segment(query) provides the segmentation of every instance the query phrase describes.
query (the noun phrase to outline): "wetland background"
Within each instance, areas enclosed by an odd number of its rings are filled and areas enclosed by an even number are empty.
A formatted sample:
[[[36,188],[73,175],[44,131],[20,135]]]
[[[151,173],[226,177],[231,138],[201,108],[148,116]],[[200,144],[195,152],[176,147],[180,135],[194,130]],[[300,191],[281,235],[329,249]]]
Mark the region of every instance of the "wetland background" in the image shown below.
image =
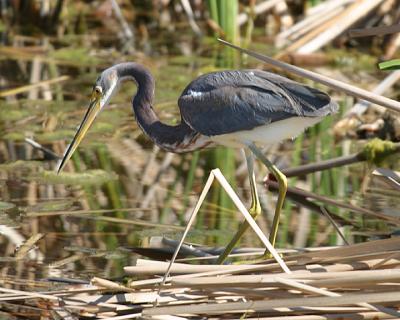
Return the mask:
[[[397,56],[398,35],[351,39],[344,30],[312,52],[303,52],[297,42],[303,39],[304,45],[308,34],[325,25],[324,31],[339,25],[325,24],[354,5],[364,5],[365,1],[340,1],[344,4],[335,8],[337,15],[316,14],[323,20],[301,35],[288,34],[292,27],[333,1],[128,1],[5,1],[1,2],[0,41],[0,235],[2,285],[18,285],[28,280],[65,277],[86,280],[93,275],[109,278],[123,276],[123,266],[132,264],[137,257],[131,248],[149,246],[152,236],[163,236],[177,240],[212,168],[220,168],[245,204],[249,203],[249,188],[245,163],[240,151],[221,148],[179,155],[159,151],[142,133],[134,120],[130,102],[136,89],[133,84],[126,84],[99,117],[62,175],[56,176],[57,155],[61,155],[70,141],[85,112],[92,86],[100,71],[117,62],[133,61],[145,64],[156,78],[155,107],[161,119],[170,123],[180,122],[176,101],[183,89],[191,80],[204,73],[226,68],[256,68],[271,70],[329,92],[340,105],[340,113],[326,119],[297,138],[268,148],[265,153],[282,169],[351,154],[362,150],[368,140],[377,137],[395,142],[400,140],[398,119],[391,112],[373,107],[357,117],[348,117],[347,112],[357,103],[355,99],[317,84],[268,67],[221,45],[215,40],[219,36],[264,54],[275,56],[337,79],[371,90],[388,76],[388,71],[378,71],[377,62]],[[376,164],[362,162],[289,179],[289,184],[332,199],[330,206],[320,200],[310,204],[295,198],[287,197],[278,236],[278,248],[329,246],[343,243],[331,221],[324,216],[319,208],[323,205],[339,225],[348,243],[358,242],[377,237],[390,237],[399,224],[375,218],[371,212],[398,218],[400,212],[399,189],[386,183],[384,178],[373,174]],[[243,219],[225,193],[215,184],[188,238],[191,242],[212,246],[225,246]],[[400,17],[399,1],[368,1],[377,3],[348,27],[365,27],[395,23]],[[262,185],[268,171],[257,162],[257,179],[264,213],[257,221],[266,233],[271,223],[276,194]],[[14,252],[24,241],[40,233],[35,246],[21,258]],[[249,229],[241,242],[242,247],[257,247],[261,244]],[[395,155],[379,165],[391,170],[399,170],[399,163]],[[399,87],[394,83],[384,94],[395,99],[399,97]],[[352,204],[351,210],[338,206],[336,202]],[[274,3],[266,9],[256,10],[264,3]]]

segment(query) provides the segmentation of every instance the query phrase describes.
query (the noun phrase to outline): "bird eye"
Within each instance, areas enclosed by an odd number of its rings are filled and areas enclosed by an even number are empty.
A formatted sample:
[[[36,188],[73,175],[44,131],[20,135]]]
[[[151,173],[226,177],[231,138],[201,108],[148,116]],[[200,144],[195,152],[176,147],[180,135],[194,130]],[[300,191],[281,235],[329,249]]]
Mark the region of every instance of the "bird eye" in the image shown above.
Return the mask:
[[[95,93],[97,94],[101,94],[102,92],[102,88],[100,86],[96,86],[94,89]]]

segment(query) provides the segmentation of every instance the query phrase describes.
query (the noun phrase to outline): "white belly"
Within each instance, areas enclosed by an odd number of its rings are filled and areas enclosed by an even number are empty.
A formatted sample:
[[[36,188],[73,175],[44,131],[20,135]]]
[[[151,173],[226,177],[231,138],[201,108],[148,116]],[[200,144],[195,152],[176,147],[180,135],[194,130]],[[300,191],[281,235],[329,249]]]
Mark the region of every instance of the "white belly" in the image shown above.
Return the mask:
[[[322,120],[322,117],[295,117],[275,122],[265,125],[257,127],[251,130],[240,131],[227,134],[212,136],[209,138],[213,141],[219,144],[231,147],[242,148],[250,142],[252,142],[259,146],[270,145],[290,138],[294,138],[304,131],[308,127],[312,126]]]

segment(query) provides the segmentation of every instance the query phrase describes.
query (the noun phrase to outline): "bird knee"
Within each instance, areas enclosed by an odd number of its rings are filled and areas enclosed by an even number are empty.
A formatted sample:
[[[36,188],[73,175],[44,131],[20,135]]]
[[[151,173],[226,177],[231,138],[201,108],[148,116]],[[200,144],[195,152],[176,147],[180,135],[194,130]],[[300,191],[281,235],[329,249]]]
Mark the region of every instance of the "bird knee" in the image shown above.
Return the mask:
[[[284,190],[286,191],[288,187],[287,177],[281,172],[280,171],[277,175],[277,181],[278,179],[280,189]]]
[[[251,208],[250,206],[249,212],[253,218],[255,218],[259,215],[261,214],[261,206],[259,202],[255,203],[252,203]]]

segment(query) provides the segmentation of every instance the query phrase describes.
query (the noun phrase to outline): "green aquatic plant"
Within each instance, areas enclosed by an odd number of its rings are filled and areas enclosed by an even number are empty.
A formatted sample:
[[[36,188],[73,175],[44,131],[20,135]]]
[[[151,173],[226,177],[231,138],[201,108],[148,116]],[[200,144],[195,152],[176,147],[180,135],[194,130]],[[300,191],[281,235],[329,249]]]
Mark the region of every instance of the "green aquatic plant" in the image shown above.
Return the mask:
[[[234,43],[238,42],[239,31],[237,21],[239,10],[239,5],[237,0],[208,0],[208,6],[211,17],[223,31],[225,39]],[[207,169],[219,168],[223,168],[223,173],[234,188],[236,184],[235,179],[235,151],[224,147],[218,147],[211,152],[207,166],[206,164]],[[220,68],[229,69],[236,68],[238,63],[238,53],[226,47],[221,51],[217,51],[215,57],[215,67]],[[216,186],[211,196],[211,202],[218,204],[220,211],[224,208],[233,209],[233,204],[227,195],[220,186]],[[209,226],[213,227],[217,226],[221,229],[225,230],[232,227],[230,219],[222,219],[221,211],[217,216],[213,215],[209,215],[210,222]]]
[[[1,122],[5,120],[10,121],[17,121],[25,118],[31,115],[30,111],[14,104],[2,103],[0,105],[0,119],[4,119],[0,121]]]
[[[62,140],[66,138],[71,137],[71,139],[74,135],[74,131],[73,130],[65,129],[58,129],[60,130],[37,133],[36,135],[36,138],[40,141],[47,141],[45,142],[57,141]]]
[[[394,60],[385,61],[378,64],[379,69],[384,70],[396,70],[400,69],[400,59],[392,59]]]
[[[15,208],[16,205],[12,203],[0,201],[0,211],[5,211]]]
[[[30,177],[31,180],[36,180],[51,184],[79,185],[89,186],[89,185],[93,186],[97,185],[98,186],[103,185],[103,184],[117,179],[117,175],[115,173],[97,169],[95,170],[87,170],[84,172],[78,172],[74,173],[70,172],[65,172],[58,174],[54,171],[44,170]]]
[[[30,170],[35,169],[41,167],[43,163],[39,161],[32,161],[16,160],[18,161],[14,161],[0,164],[0,171],[15,172],[15,171]]]
[[[29,208],[31,210],[42,212],[64,211],[69,210],[73,206],[74,202],[72,199],[64,199],[62,200],[54,200],[41,202]],[[0,211],[1,209],[1,203],[0,205]]]
[[[75,65],[91,65],[96,66],[100,64],[101,60],[94,56],[90,54],[90,48],[81,47],[77,48],[73,47],[62,48],[57,50],[51,51],[48,56],[56,60],[69,62]]]
[[[388,156],[392,155],[396,149],[394,142],[382,140],[378,138],[375,138],[371,140],[364,146],[363,153],[365,157],[370,164],[375,164],[376,166],[380,166],[386,160]]]

